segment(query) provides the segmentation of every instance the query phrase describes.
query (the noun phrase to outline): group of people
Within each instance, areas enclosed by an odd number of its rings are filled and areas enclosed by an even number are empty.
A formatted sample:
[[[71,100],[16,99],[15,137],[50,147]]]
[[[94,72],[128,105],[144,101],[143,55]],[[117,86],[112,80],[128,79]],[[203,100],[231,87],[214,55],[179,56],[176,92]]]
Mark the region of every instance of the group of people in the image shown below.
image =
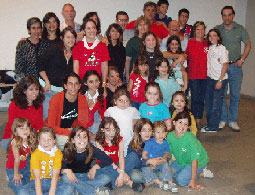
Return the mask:
[[[223,23],[212,29],[205,35],[205,22],[197,21],[193,26],[188,25],[189,11],[184,8],[179,11],[177,21],[166,15],[169,4],[167,0],[159,0],[156,4],[152,2],[145,2],[143,10],[144,15],[129,23],[129,18],[127,12],[119,11],[116,15],[116,21],[108,27],[104,37],[101,33],[101,23],[97,12],[90,12],[85,15],[81,26],[74,21],[76,13],[72,4],[64,4],[62,14],[65,20],[61,24],[54,12],[46,13],[42,22],[36,16],[27,20],[27,27],[30,37],[22,40],[17,45],[15,70],[17,83],[13,93],[13,100],[9,108],[8,121],[1,144],[7,152],[6,172],[9,179],[9,186],[18,194],[55,194],[73,194],[75,190],[82,194],[109,194],[111,189],[125,185],[138,192],[142,192],[145,186],[156,184],[163,190],[178,192],[178,187],[173,181],[174,176],[178,185],[202,189],[196,182],[199,176],[213,177],[212,172],[206,168],[209,161],[206,151],[196,137],[197,132],[217,132],[220,128],[224,128],[227,121],[234,132],[239,132],[240,128],[237,123],[238,108],[242,78],[242,65],[248,56],[251,45],[247,31],[240,25],[233,21],[235,14],[233,6],[225,6],[221,11]],[[229,114],[226,103],[227,83],[230,87],[230,99]],[[205,102],[207,125],[201,126]],[[241,42],[245,43],[245,51],[241,54]],[[191,109],[188,108],[188,98],[191,98]],[[171,167],[177,171],[173,175]],[[191,97],[187,94],[190,89]]]

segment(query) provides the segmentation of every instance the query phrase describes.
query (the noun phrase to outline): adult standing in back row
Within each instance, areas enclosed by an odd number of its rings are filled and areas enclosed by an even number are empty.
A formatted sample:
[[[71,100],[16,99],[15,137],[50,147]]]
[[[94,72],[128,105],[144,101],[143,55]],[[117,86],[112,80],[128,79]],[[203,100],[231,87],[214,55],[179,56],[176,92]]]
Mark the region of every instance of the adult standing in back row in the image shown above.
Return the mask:
[[[238,108],[240,100],[240,93],[243,75],[242,66],[245,60],[248,56],[251,48],[251,42],[248,33],[245,28],[241,25],[233,21],[235,16],[235,12],[232,6],[225,6],[221,11],[222,19],[224,23],[215,27],[221,32],[223,43],[229,52],[229,61],[230,61],[229,65],[228,74],[229,78],[228,79],[230,90],[230,100],[229,111],[227,108],[226,102],[226,98],[224,98],[222,110],[221,121],[219,125],[220,129],[225,127],[227,121],[229,123],[229,127],[235,132],[239,132],[240,128],[237,123],[238,112]],[[241,55],[241,41],[245,44],[244,52]],[[227,89],[226,87],[225,95],[226,97]]]

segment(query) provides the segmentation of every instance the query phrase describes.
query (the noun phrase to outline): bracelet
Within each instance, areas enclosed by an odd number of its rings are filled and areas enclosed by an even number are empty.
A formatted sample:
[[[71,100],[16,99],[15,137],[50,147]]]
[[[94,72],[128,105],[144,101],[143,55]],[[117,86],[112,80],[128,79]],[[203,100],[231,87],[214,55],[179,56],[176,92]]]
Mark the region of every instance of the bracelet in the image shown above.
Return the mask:
[[[122,171],[124,174],[124,170],[120,169],[119,170],[120,174]]]
[[[217,80],[221,82],[223,81],[221,80]]]
[[[245,60],[244,59],[240,58],[240,59],[244,64]]]

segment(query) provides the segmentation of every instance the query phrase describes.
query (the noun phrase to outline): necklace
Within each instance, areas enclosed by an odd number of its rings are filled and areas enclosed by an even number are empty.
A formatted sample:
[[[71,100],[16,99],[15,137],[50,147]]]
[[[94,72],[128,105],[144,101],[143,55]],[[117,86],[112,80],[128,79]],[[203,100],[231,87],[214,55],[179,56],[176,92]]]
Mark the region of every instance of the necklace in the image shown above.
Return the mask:
[[[155,53],[154,52],[150,52],[146,51],[146,52],[150,59],[154,59]]]

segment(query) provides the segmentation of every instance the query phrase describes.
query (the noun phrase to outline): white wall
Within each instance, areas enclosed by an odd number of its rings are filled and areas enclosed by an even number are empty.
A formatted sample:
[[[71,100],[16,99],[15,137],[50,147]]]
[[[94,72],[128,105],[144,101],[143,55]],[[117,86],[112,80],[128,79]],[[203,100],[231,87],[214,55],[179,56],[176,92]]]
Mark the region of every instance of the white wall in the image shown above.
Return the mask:
[[[61,14],[61,10],[64,3],[72,3],[77,11],[76,21],[80,23],[85,14],[90,11],[97,11],[101,20],[102,26],[102,32],[104,33],[108,26],[110,24],[115,21],[115,15],[117,11],[122,10],[126,11],[129,15],[132,21],[142,14],[143,5],[147,0],[93,0],[94,1],[82,0],[59,1],[49,0],[1,0],[0,24],[1,28],[1,32],[0,41],[1,45],[0,54],[0,69],[14,69],[16,46],[21,37],[27,37],[26,22],[28,18],[36,16],[42,19],[46,12],[50,11],[55,12],[61,22],[63,19]],[[170,6],[169,5],[168,15],[177,20],[177,13],[179,9],[186,8],[190,10],[190,18],[189,23],[192,24],[197,20],[203,20],[206,24],[208,30],[218,24],[222,23],[220,12],[225,5],[232,5],[236,11],[236,16],[235,20],[239,23],[245,25],[245,21],[247,0],[169,0]],[[153,1],[157,3],[157,0]]]

